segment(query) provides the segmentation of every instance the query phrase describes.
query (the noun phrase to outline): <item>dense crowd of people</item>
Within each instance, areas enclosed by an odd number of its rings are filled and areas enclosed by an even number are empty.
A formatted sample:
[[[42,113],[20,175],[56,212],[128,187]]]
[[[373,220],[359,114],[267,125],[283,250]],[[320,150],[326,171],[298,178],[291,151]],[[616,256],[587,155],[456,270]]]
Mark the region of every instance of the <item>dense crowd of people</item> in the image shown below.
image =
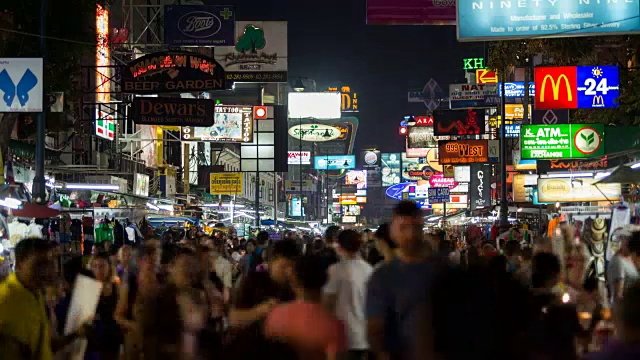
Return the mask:
[[[381,225],[376,232],[344,230],[332,225],[321,239],[289,232],[282,240],[271,241],[265,231],[244,242],[223,235],[211,236],[201,234],[193,241],[174,242],[150,237],[136,248],[126,245],[114,249],[95,245],[90,256],[73,258],[58,268],[57,244],[38,239],[23,239],[15,248],[15,271],[0,283],[0,359],[79,359],[113,360],[120,359],[469,359],[640,359],[640,286],[636,284],[640,262],[640,233],[633,233],[611,263],[608,278],[610,299],[600,299],[596,286],[575,269],[580,266],[578,245],[568,240],[562,253],[557,252],[557,239],[538,238],[530,243],[510,240],[498,245],[480,238],[456,245],[441,231],[425,234],[423,213],[412,201],[402,201],[395,207],[391,223]],[[94,317],[79,320],[85,324],[69,332],[70,306],[78,276],[92,277],[102,285]],[[613,315],[607,315],[610,303]]]

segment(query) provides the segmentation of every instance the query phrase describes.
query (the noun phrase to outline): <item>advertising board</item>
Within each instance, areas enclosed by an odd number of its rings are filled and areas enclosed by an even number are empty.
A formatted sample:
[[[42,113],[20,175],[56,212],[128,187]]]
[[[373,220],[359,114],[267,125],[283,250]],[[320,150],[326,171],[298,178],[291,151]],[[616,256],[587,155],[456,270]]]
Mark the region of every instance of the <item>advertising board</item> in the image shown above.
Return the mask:
[[[521,98],[525,96],[525,87],[524,82],[505,82],[505,98]],[[534,82],[529,82],[529,96],[531,97],[535,95],[535,86]],[[498,95],[502,97],[502,86],[500,82],[498,85]]]
[[[410,158],[406,157],[406,153],[402,153],[402,160],[401,164],[402,168],[402,177],[403,181],[409,181],[428,180],[431,176],[435,175],[436,171],[430,167],[425,158]]]
[[[353,91],[350,86],[344,85],[340,87],[329,87],[328,92],[340,92],[341,96],[341,111],[346,113],[359,112],[359,106],[357,92]]]
[[[428,148],[437,147],[437,141],[434,137],[434,131],[433,127],[420,127],[414,126],[408,128],[407,141],[407,147],[412,148]]]
[[[455,166],[454,169],[454,180],[458,182],[470,182],[470,166]]]
[[[345,179],[345,185],[356,185],[358,190],[362,190],[367,189],[367,170],[351,170],[346,172]]]
[[[538,172],[543,174],[551,172],[582,171],[605,170],[620,165],[625,162],[625,157],[613,157],[603,156],[602,158],[583,160],[537,160],[537,166]]]
[[[310,180],[285,180],[285,193],[290,193],[309,192],[313,191],[313,182]]]
[[[537,186],[538,178],[538,174],[517,174],[513,176],[513,202],[533,202],[533,195],[532,193],[533,187]]]
[[[428,188],[428,200],[430,204],[438,203],[442,203],[449,202],[450,198],[450,191],[449,187],[430,187],[432,188]]]
[[[0,58],[0,90],[3,94],[0,104],[0,113],[9,112],[43,112],[43,62],[42,58]]]
[[[491,206],[491,169],[490,165],[482,164],[472,164],[470,167],[471,177],[469,187],[470,209],[473,210],[485,208]]]
[[[288,165],[309,165],[311,160],[311,152],[307,151],[288,151]]]
[[[521,130],[521,125],[519,124],[508,124],[503,126],[505,126],[505,137],[508,138],[517,138],[520,136]],[[501,128],[500,131],[502,131]],[[499,133],[502,134],[502,132]]]
[[[541,202],[569,202],[592,201],[608,201],[614,199],[618,199],[621,195],[621,186],[619,183],[615,184],[598,184],[597,187],[593,185],[596,180],[589,178],[540,178],[537,183],[538,199]]]
[[[136,124],[174,126],[211,127],[214,123],[214,100],[204,99],[145,97],[134,97],[132,107],[133,119]]]
[[[210,173],[210,194],[215,195],[241,195],[243,187],[243,174],[239,172],[233,173]]]
[[[637,0],[613,1],[564,0],[560,1],[533,1],[519,0],[497,1],[481,0],[475,1],[457,0],[457,28],[459,41],[504,40],[556,37],[566,37],[627,34],[640,32],[640,7]]]
[[[524,116],[524,106],[521,104],[505,104],[505,119],[510,120],[523,120]],[[529,105],[528,108],[528,116],[531,117],[532,113],[531,105]]]
[[[439,141],[439,164],[460,164],[483,163],[488,163],[488,144],[487,140],[461,140],[449,141]]]
[[[338,139],[342,135],[341,131],[338,127],[324,124],[300,124],[289,127],[288,134],[294,138],[299,140],[311,142],[325,142]]]
[[[619,107],[616,101],[620,94],[619,87],[619,70],[617,66],[560,66],[558,67],[536,67],[534,73],[537,92],[535,98],[536,109],[542,110],[547,109],[608,108]]]
[[[522,159],[562,159],[595,157],[604,155],[604,125],[598,124],[570,124],[566,125],[522,125],[521,141]]]
[[[354,169],[356,165],[356,159],[355,155],[330,155],[326,156],[314,156],[314,168],[317,170],[333,170]]]
[[[466,110],[447,110],[434,112],[435,125],[434,126],[434,136],[450,136],[473,135],[485,134],[485,113],[484,109],[468,109]]]
[[[341,118],[341,93],[337,92],[290,92],[288,95],[288,104],[289,118],[294,119],[303,119],[307,118],[320,119],[337,119]]]
[[[549,109],[547,110],[534,110],[533,113],[532,124],[543,124],[547,125],[560,124],[569,124],[569,110],[557,110]]]
[[[493,100],[498,94],[498,89],[497,84],[453,84],[449,86],[449,94],[450,108],[453,109],[479,108],[486,107],[495,107]]]
[[[214,112],[214,121],[213,125],[207,127],[193,126],[184,126],[181,128],[182,136],[182,140],[187,141],[235,142],[242,143],[249,143],[253,141],[253,109],[251,106],[233,105],[216,105]]]
[[[392,185],[400,183],[401,177],[401,165],[400,167],[401,153],[381,153],[381,163],[382,185],[384,187],[392,186]]]
[[[211,5],[165,5],[164,10],[164,44],[171,46],[226,46],[235,44],[235,7],[227,5],[225,6]]]
[[[365,150],[361,152],[361,163],[363,168],[375,168],[379,166],[381,162],[380,151],[376,150]]]

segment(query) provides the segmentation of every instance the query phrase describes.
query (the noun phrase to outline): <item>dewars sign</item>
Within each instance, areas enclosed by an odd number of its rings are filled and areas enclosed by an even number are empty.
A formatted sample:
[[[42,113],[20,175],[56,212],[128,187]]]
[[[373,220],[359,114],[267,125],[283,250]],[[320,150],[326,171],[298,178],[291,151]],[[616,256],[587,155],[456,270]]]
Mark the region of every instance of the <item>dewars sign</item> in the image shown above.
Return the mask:
[[[288,131],[289,135],[299,140],[313,142],[324,142],[338,139],[341,135],[341,131],[337,127],[321,124],[301,124],[296,126],[292,126]]]
[[[604,155],[604,144],[603,139],[604,129],[604,125],[596,124],[573,124],[569,125],[522,125],[521,141],[522,159],[554,159],[583,158],[600,156]]]
[[[619,71],[617,66],[563,66],[559,67],[535,67],[535,83],[538,90],[535,97],[536,108],[540,110],[547,109],[607,108],[614,108],[619,105],[615,102],[619,96]]]
[[[165,98],[152,97],[136,97],[133,101],[133,119],[136,124],[178,126],[184,126],[205,127],[213,125],[214,121],[214,101],[207,99]]]
[[[235,8],[231,6],[203,5],[165,5],[164,10],[164,40],[166,45],[175,46],[226,46],[235,44]]]
[[[126,93],[142,94],[175,93],[195,92],[225,89],[225,73],[222,67],[213,59],[199,54],[179,51],[169,51],[146,55],[135,60],[128,64],[122,74],[122,91]]]
[[[487,140],[459,140],[455,141],[439,141],[439,164],[460,164],[483,163],[488,163],[488,144]]]

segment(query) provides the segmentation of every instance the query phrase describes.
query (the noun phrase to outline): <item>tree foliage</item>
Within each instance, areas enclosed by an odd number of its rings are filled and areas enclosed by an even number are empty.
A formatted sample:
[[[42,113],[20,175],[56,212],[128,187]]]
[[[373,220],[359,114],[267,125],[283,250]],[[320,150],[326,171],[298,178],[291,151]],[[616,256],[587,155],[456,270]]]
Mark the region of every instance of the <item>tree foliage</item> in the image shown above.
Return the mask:
[[[496,70],[527,66],[527,60],[532,61],[534,55],[542,55],[542,63],[537,65],[557,66],[570,65],[617,65],[620,69],[620,87],[619,108],[613,109],[581,109],[570,112],[573,122],[614,124],[620,126],[640,124],[640,68],[636,63],[640,49],[640,36],[603,36],[601,37],[589,37],[546,39],[533,39],[496,42],[492,44],[488,62],[489,66]]]

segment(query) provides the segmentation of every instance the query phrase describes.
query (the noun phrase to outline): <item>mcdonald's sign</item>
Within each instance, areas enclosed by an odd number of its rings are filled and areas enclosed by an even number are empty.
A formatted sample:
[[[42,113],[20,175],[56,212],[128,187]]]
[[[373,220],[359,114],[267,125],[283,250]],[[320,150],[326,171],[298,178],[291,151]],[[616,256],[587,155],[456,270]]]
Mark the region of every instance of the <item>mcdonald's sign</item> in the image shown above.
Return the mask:
[[[536,109],[574,109],[578,107],[577,80],[577,76],[576,67],[570,66],[564,67],[539,67],[535,68],[535,84],[536,90],[535,103]]]

